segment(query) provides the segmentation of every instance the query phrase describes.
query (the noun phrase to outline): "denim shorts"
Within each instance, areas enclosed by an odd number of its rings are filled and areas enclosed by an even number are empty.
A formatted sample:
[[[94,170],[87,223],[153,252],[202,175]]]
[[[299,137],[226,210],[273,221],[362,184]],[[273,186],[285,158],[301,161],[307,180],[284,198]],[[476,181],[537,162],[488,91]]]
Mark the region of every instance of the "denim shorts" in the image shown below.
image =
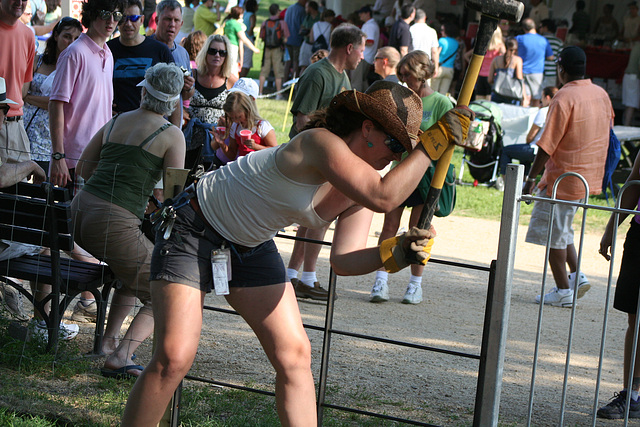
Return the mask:
[[[176,212],[177,216],[170,237],[164,241],[161,230],[157,234],[151,261],[151,280],[165,280],[172,283],[179,283],[210,293],[213,284],[212,279],[211,252],[220,247],[225,240],[217,233],[187,204]],[[273,285],[287,282],[286,272],[283,261],[273,240],[271,239],[245,252],[240,253],[231,247],[231,274],[230,287],[255,287]]]

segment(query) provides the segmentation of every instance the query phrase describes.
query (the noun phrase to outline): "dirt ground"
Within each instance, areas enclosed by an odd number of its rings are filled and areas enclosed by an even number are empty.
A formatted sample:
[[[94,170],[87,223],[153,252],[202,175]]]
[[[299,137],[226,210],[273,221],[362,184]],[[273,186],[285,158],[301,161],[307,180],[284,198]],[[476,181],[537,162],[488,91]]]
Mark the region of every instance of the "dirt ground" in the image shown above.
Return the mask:
[[[478,366],[477,359],[397,346],[333,334],[328,373],[327,403],[387,414],[439,425],[470,425],[473,419]],[[423,274],[424,301],[418,305],[404,305],[400,303],[409,279],[408,269],[390,277],[390,301],[380,304],[367,302],[375,274],[357,277],[338,277],[338,298],[335,303],[334,329],[402,341],[472,355],[480,354],[488,272],[430,263]],[[500,410],[500,425],[525,425],[527,417],[539,306],[533,301],[541,288],[544,248],[524,243],[526,225],[519,228]],[[590,425],[593,411],[609,265],[597,252],[600,235],[585,235],[582,268],[593,287],[577,304],[568,378],[564,421],[566,425]],[[239,317],[207,311],[199,351],[191,374],[220,381],[273,390],[274,372],[251,331]],[[532,425],[559,425],[571,309],[544,307],[532,418]],[[499,225],[496,221],[452,216],[433,220],[439,234],[433,249],[433,258],[487,267],[497,254]],[[622,385],[622,351],[626,317],[610,309],[598,406],[605,404]],[[327,305],[309,300],[300,300],[299,305],[305,324],[323,326]],[[323,333],[307,329],[313,350],[313,370],[316,381],[319,375]],[[320,256],[318,273],[322,286],[327,286],[329,273],[328,248],[324,248]],[[376,215],[370,233],[370,246],[377,243],[376,233],[382,227],[382,215]],[[286,264],[292,247],[292,240],[276,239]],[[139,362],[144,364],[149,360],[151,344],[148,339],[138,351]],[[208,295],[205,305],[229,308],[223,297]],[[619,231],[618,259],[621,255],[626,226]],[[614,269],[614,284],[619,268],[618,260]],[[546,289],[554,285],[550,273]],[[618,425],[598,420],[598,425]],[[293,228],[288,227],[287,234],[294,235]]]

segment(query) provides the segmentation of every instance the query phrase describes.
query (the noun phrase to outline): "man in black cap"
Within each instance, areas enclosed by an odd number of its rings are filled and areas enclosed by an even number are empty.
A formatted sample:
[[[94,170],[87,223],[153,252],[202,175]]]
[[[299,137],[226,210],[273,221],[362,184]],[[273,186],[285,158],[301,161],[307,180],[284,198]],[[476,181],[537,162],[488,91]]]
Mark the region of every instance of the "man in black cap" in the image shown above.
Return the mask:
[[[524,195],[534,192],[537,196],[551,198],[553,186],[558,177],[566,172],[576,172],[583,176],[589,185],[590,194],[600,194],[609,141],[609,132],[613,124],[613,110],[608,93],[584,77],[586,70],[586,55],[580,47],[568,46],[559,53],[556,63],[561,88],[551,101],[543,133],[537,144],[539,148],[523,189]],[[536,296],[536,302],[562,307],[573,307],[574,291],[580,299],[590,287],[588,280],[583,273],[577,271],[577,255],[573,241],[572,221],[577,207],[558,204],[555,209],[550,243],[549,262],[556,285],[548,294]],[[547,233],[551,209],[551,203],[535,201],[526,238],[527,242],[542,245],[547,245]],[[570,201],[579,202],[586,196],[583,182],[576,177],[570,176],[562,179],[557,188],[556,198]],[[545,169],[539,184],[535,185],[537,175]],[[571,272],[567,276],[567,264]]]

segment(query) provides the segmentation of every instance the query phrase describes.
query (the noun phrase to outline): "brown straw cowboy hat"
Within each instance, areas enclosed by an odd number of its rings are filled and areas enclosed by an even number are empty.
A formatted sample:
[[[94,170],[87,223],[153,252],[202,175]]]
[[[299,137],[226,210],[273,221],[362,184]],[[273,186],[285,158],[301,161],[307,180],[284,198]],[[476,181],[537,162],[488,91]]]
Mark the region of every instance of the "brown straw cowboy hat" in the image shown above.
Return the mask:
[[[376,81],[363,93],[355,90],[343,92],[334,97],[329,108],[343,106],[352,111],[360,113],[372,120],[387,133],[395,138],[404,146],[407,151],[411,151],[416,143],[420,132],[419,128],[422,120],[422,102],[418,95],[410,89],[393,82],[383,81]]]

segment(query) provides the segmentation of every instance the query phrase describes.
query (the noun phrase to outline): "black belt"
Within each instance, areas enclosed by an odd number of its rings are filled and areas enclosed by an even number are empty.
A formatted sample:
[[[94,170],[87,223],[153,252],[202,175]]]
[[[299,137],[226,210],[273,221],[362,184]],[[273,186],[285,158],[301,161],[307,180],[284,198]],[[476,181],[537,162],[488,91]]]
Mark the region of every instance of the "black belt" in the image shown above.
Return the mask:
[[[22,120],[23,116],[15,116],[11,117],[7,117],[6,120],[8,122],[16,122],[20,120]]]
[[[202,219],[206,226],[219,238],[223,240],[228,241],[227,239],[220,235],[220,233],[208,222],[203,213],[200,207],[195,190],[195,186],[191,184],[185,191],[191,196],[189,199],[189,203],[198,216]],[[243,246],[232,242],[228,242],[240,253],[244,253],[248,252],[254,248]]]

